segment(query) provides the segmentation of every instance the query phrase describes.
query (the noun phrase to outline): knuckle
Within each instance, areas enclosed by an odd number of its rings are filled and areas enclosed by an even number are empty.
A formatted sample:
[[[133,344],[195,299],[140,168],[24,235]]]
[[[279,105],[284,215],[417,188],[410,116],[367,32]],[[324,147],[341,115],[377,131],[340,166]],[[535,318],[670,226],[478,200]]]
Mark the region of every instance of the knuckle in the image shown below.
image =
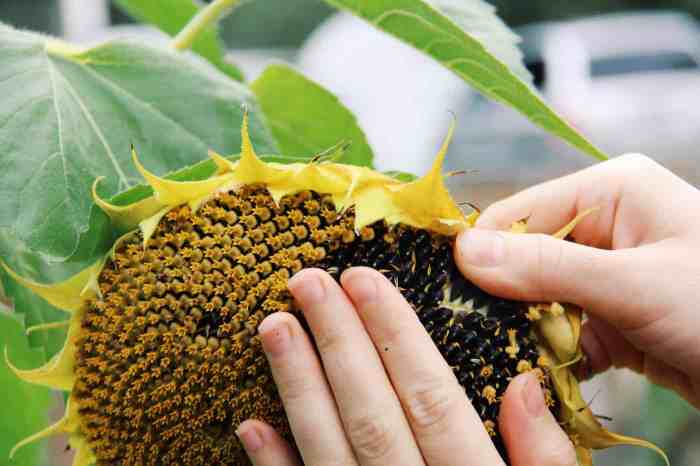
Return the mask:
[[[380,459],[387,456],[393,447],[394,443],[394,434],[387,423],[385,418],[381,416],[371,415],[364,415],[349,420],[347,426],[347,433],[350,441],[357,455],[362,459],[373,460]]]
[[[451,395],[448,384],[441,380],[435,379],[414,389],[406,396],[404,403],[407,415],[412,426],[417,429],[424,432],[439,432],[444,430],[448,424],[449,415],[453,408],[454,399]]]

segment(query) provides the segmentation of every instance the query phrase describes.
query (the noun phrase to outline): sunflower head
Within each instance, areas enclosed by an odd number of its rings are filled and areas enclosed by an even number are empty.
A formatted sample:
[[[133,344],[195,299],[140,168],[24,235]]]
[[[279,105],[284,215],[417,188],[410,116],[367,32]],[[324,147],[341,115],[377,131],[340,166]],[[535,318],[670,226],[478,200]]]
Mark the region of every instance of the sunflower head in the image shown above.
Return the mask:
[[[62,351],[43,368],[13,371],[24,380],[71,392],[65,415],[59,422],[20,443],[17,447],[55,433],[68,433],[71,446],[78,451],[73,465],[160,465],[249,464],[235,431],[243,420],[256,417],[273,425],[286,437],[293,440],[256,331],[261,321],[272,312],[295,312],[286,281],[303,267],[320,267],[337,277],[343,270],[359,264],[377,269],[397,285],[414,309],[470,398],[499,449],[503,449],[496,425],[501,398],[510,380],[519,373],[535,370],[545,390],[547,402],[575,443],[581,464],[591,464],[590,449],[620,444],[653,445],[607,432],[597,421],[582,398],[572,369],[580,359],[581,309],[556,303],[534,305],[499,299],[485,293],[459,275],[452,257],[455,233],[471,226],[477,215],[465,216],[449,195],[440,172],[449,136],[427,176],[406,184],[366,168],[325,162],[285,165],[265,162],[256,156],[248,136],[247,118],[242,126],[243,146],[238,162],[210,153],[218,169],[215,175],[203,181],[179,182],[158,177],[143,168],[134,151],[134,163],[154,191],[153,196],[128,206],[115,206],[93,194],[96,202],[119,228],[132,230],[117,241],[109,255],[63,283],[44,285],[13,277],[70,315],[68,335]]]

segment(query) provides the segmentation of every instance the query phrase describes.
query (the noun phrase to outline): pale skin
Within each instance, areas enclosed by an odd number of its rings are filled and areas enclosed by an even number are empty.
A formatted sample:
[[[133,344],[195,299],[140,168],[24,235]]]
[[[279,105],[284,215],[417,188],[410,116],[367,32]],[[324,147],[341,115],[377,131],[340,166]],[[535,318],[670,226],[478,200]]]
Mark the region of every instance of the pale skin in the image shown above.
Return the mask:
[[[584,307],[589,315],[581,337],[590,374],[615,366],[630,368],[646,375],[652,381],[673,389],[700,408],[700,322],[695,316],[694,304],[700,284],[700,192],[646,157],[626,156],[530,189],[494,205],[483,213],[476,226],[457,237],[455,259],[465,276],[493,294],[526,301],[568,301]],[[459,384],[404,298],[382,275],[368,268],[353,268],[343,274],[339,285],[322,270],[306,269],[290,279],[289,288],[308,321],[312,335],[308,337],[292,314],[280,313],[269,316],[258,329],[290,422],[301,459],[271,427],[255,419],[242,423],[237,432],[255,466],[366,466],[399,464],[413,466],[500,466],[504,464],[489,440],[488,434]],[[512,379],[502,403],[499,425],[512,466],[575,466],[577,461],[571,443],[545,405],[539,384],[530,373]],[[583,220],[572,233],[578,244],[547,237],[591,206],[600,209]],[[502,233],[515,221],[528,217],[530,236]],[[311,337],[318,347],[318,357],[313,347]]]

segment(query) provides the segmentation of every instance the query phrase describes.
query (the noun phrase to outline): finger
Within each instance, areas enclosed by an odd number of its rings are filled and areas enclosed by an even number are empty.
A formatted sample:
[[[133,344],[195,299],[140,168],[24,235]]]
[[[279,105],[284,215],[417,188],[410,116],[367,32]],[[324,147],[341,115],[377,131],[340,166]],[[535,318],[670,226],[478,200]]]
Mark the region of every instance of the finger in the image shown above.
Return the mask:
[[[687,374],[650,355],[645,355],[644,362],[644,373],[651,382],[674,391],[694,406],[699,407],[699,401],[697,392],[692,380]]]
[[[600,373],[612,367],[627,368],[639,373],[643,373],[644,367],[644,355],[630,344],[620,331],[599,318],[589,317],[582,327],[581,341],[583,350],[587,356],[593,373]]]
[[[571,233],[578,243],[603,248],[613,248],[613,239],[618,243],[633,243],[641,238],[636,238],[637,231],[630,231],[631,225],[616,226],[619,218],[626,218],[631,222],[639,222],[649,230],[653,230],[654,219],[659,218],[659,211],[668,211],[672,209],[664,199],[686,199],[688,189],[681,186],[677,177],[647,157],[637,154],[629,154],[588,168],[573,174],[533,187],[495,204],[488,208],[478,219],[477,224],[480,228],[505,230],[515,221],[527,218],[529,232],[552,234],[570,222],[578,214],[596,206],[600,210],[584,218]],[[666,221],[661,230],[669,229]],[[638,183],[640,179],[650,180],[646,183]],[[615,233],[619,238],[612,238]]]
[[[254,466],[302,466],[297,454],[283,438],[270,426],[262,422],[254,420],[249,420],[242,423],[236,432]]]
[[[504,440],[512,466],[576,466],[578,463],[573,445],[552,414],[546,406],[542,390],[536,376],[530,373],[520,375],[511,381],[502,401],[499,419],[499,428]]]
[[[289,288],[304,312],[317,344],[330,385],[334,394],[345,430],[359,462],[362,466],[383,466],[391,464],[415,466],[424,464],[398,399],[385,372],[383,365],[357,313],[342,289],[327,273],[317,269],[306,269],[295,275],[289,282]]]
[[[575,303],[593,312],[613,309],[626,312],[608,316],[613,321],[631,321],[631,325],[639,325],[639,316],[630,314],[628,299],[630,295],[637,295],[640,284],[645,283],[644,271],[639,264],[641,255],[635,256],[629,251],[606,251],[561,240],[542,234],[516,234],[472,228],[462,233],[458,238],[455,250],[455,261],[464,275],[485,290],[503,297],[527,301],[563,301]]]
[[[413,310],[394,286],[380,273],[368,268],[352,268],[342,275],[341,282],[355,306],[381,358],[399,397],[425,460],[431,466],[497,466],[502,462],[481,421],[449,367],[422,326]]]
[[[600,373],[612,367],[627,368],[644,375],[652,382],[675,391],[691,403],[698,407],[698,399],[691,380],[686,373],[674,367],[650,354],[643,353],[630,344],[627,338],[616,329],[597,318],[591,318],[583,325],[581,334],[582,348],[586,356],[589,375]]]
[[[323,466],[328,464],[356,465],[352,450],[346,438],[333,396],[311,342],[299,323],[290,313],[276,313],[267,317],[259,326],[259,333],[297,445],[307,466]]]
[[[573,233],[579,243],[605,248],[610,247],[617,204],[621,196],[621,187],[626,177],[619,176],[617,171],[608,164],[601,164],[561,178],[532,187],[494,204],[484,211],[477,222],[477,227],[498,230],[506,230],[516,221],[527,219],[528,231],[534,233],[554,233],[570,222],[580,213],[595,206],[599,210],[585,218],[578,224]]]

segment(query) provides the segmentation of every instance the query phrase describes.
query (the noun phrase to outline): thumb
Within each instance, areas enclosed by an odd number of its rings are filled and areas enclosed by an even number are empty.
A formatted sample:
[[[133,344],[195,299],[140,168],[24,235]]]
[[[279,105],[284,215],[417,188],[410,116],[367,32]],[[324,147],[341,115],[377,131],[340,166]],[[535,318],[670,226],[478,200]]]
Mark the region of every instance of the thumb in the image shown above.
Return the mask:
[[[546,406],[544,396],[538,380],[534,374],[528,373],[517,377],[510,383],[503,400],[499,417],[499,430],[504,440],[510,461],[513,466],[576,466],[578,463],[573,445],[552,414]]]
[[[518,234],[473,228],[464,232],[458,237],[455,250],[455,261],[464,276],[488,292],[501,297],[525,301],[560,301],[573,303],[592,311],[615,308],[619,311],[626,307],[624,296],[635,295],[635,285],[638,281],[635,270],[639,267],[630,267],[630,254],[625,251],[608,251],[580,245],[541,234]]]

